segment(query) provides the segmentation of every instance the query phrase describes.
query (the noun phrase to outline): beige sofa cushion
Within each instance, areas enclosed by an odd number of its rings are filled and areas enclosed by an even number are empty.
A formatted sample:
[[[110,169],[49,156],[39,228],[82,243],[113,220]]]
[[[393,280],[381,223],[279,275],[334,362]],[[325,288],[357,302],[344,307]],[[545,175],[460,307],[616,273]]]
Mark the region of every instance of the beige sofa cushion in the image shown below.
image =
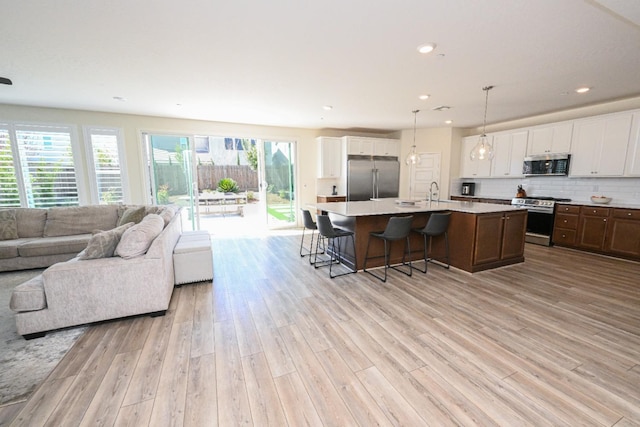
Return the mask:
[[[35,239],[30,239],[18,247],[18,254],[22,257],[26,257],[47,256],[61,254],[68,254],[70,253],[77,254],[85,249],[91,237],[90,233],[89,234],[76,235],[53,237],[46,237]]]
[[[115,228],[118,220],[118,206],[103,206],[54,207],[49,208],[43,236],[49,237],[75,235],[90,233],[94,230],[109,230]]]
[[[164,227],[164,221],[158,214],[148,214],[141,222],[126,230],[122,236],[115,250],[115,255],[128,259],[145,254],[155,238],[161,233]]]
[[[0,259],[9,259],[14,258],[18,256],[18,247],[23,243],[31,239],[13,239],[11,240],[0,240]]]
[[[16,209],[2,209],[0,212],[0,240],[10,240],[18,238],[18,232],[16,218]]]
[[[118,226],[120,226],[131,222],[135,224],[140,223],[145,216],[146,212],[144,205],[139,207],[131,207],[126,209],[122,214],[118,221]]]
[[[10,309],[16,312],[23,312],[40,310],[47,307],[42,275],[39,275],[17,286],[13,292],[10,301]]]
[[[47,217],[47,209],[39,208],[20,208],[16,210],[16,216],[18,228],[18,234],[20,238],[37,237],[42,237],[44,233],[44,229]]]
[[[110,230],[98,232],[92,236],[86,248],[82,251],[78,257],[81,260],[105,258],[114,256],[114,252],[123,234],[126,230],[134,225],[133,221]]]

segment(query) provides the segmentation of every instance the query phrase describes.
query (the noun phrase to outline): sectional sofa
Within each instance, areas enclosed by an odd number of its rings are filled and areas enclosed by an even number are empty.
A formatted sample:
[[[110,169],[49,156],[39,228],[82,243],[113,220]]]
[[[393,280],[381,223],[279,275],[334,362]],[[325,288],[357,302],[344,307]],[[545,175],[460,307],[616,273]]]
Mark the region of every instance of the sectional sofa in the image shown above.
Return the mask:
[[[15,288],[9,305],[16,314],[17,332],[28,339],[44,335],[45,331],[139,314],[162,314],[167,310],[174,285],[173,251],[182,231],[179,209],[172,207],[83,206],[45,209],[28,209],[0,210],[0,235],[18,238],[0,240],[0,271],[48,267],[41,274]],[[6,229],[11,217],[15,218],[14,235]]]

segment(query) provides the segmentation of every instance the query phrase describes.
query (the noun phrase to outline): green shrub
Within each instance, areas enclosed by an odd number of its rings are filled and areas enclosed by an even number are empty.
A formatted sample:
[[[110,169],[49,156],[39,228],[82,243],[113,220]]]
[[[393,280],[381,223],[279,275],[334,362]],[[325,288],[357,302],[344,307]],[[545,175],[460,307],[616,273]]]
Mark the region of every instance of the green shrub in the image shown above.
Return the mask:
[[[237,184],[233,179],[229,178],[223,178],[218,182],[217,189],[219,191],[227,193],[229,192],[233,193],[237,193],[239,190]]]

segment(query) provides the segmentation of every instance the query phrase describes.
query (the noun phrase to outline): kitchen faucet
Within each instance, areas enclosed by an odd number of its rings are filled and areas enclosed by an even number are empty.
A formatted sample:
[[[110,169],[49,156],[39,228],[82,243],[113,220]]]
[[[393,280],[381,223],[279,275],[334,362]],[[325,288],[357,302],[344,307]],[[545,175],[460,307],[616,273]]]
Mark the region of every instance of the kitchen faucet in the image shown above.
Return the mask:
[[[437,182],[436,181],[432,181],[430,185],[429,192],[429,196],[428,201],[431,202],[434,194],[433,189],[434,184],[435,184],[436,192],[437,197],[438,197],[437,201],[439,202],[439,187]]]

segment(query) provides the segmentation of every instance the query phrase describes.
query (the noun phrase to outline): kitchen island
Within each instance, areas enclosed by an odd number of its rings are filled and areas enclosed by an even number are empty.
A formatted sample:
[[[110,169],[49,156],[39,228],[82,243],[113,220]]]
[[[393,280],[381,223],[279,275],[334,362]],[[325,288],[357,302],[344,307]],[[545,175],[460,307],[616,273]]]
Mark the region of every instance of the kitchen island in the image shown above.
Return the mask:
[[[367,201],[323,203],[312,205],[317,211],[327,212],[335,226],[355,233],[356,257],[348,244],[341,245],[346,249],[346,263],[355,268],[362,270],[369,232],[384,230],[390,217],[413,215],[413,228],[423,228],[432,212],[452,212],[448,231],[450,247],[450,264],[454,267],[470,272],[475,272],[517,263],[524,262],[524,242],[526,227],[527,211],[508,205],[460,201],[421,201],[414,204],[397,203],[397,199],[378,199]],[[444,263],[445,257],[444,235],[432,239],[431,258]],[[413,232],[410,238],[412,260],[420,260],[423,256],[423,240],[421,235]],[[391,247],[391,263],[400,263],[402,258],[402,245],[398,242]],[[369,252],[371,256],[379,256],[383,254],[383,242],[373,238]],[[367,262],[367,267],[383,265],[383,258],[375,258]]]

